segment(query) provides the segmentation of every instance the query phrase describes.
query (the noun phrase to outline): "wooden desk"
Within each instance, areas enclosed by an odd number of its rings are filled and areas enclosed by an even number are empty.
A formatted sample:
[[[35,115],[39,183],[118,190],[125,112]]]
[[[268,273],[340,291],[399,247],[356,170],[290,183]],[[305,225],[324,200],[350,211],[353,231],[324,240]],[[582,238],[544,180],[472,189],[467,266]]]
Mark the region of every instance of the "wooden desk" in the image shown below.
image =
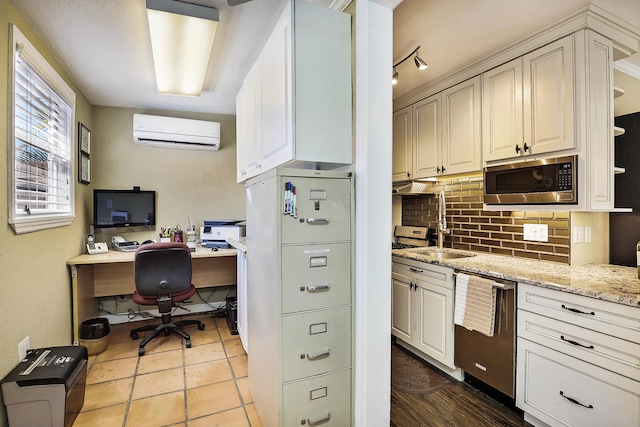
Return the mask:
[[[78,334],[81,321],[99,316],[98,307],[95,298],[107,296],[128,295],[133,293],[135,289],[133,260],[135,253],[131,252],[109,251],[108,253],[91,255],[81,255],[67,261],[71,273],[72,291],[72,321],[73,341],[76,345],[79,340]],[[214,251],[208,248],[198,247],[196,251],[191,253],[192,257],[192,283],[198,288],[236,285],[236,257],[237,251],[233,249],[221,249]]]

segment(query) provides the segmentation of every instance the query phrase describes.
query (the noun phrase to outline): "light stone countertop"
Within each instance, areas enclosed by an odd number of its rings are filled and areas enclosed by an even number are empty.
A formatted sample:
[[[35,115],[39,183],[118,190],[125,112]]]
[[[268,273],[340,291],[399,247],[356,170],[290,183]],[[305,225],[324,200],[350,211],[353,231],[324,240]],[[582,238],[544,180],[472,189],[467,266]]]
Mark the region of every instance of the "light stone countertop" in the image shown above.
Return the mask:
[[[452,268],[463,272],[487,275],[492,277],[534,285],[627,305],[640,308],[640,279],[638,279],[636,268],[606,264],[590,264],[578,266],[571,266],[558,263],[539,261],[474,252],[469,252],[451,249],[439,250],[433,246],[428,248],[394,249],[391,254],[395,256]],[[447,259],[435,259],[423,253],[441,251],[462,254],[470,254],[475,256],[461,258]]]

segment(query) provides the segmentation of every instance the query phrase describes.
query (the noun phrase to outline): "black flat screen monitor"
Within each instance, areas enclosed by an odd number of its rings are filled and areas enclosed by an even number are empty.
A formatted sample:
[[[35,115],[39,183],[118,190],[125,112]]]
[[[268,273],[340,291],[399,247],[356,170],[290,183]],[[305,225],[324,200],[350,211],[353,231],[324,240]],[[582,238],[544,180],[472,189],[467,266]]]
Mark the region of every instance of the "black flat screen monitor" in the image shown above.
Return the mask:
[[[93,225],[95,230],[104,232],[113,230],[118,232],[135,231],[142,231],[155,229],[156,219],[156,214],[155,191],[117,190],[103,190],[95,189],[93,201]]]

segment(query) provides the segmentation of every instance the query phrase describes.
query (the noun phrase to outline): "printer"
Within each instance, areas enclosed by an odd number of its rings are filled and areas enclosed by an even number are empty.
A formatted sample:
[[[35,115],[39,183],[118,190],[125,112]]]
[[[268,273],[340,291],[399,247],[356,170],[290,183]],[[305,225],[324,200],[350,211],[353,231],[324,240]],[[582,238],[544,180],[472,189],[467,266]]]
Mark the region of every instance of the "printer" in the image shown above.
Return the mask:
[[[26,357],[2,380],[1,389],[10,427],[71,427],[82,407],[84,402],[88,354],[87,348],[83,346],[65,346],[28,350]]]
[[[209,248],[229,248],[231,247],[225,239],[230,238],[237,240],[241,237],[246,237],[246,225],[240,223],[244,222],[244,220],[213,220],[209,221],[205,220],[204,225],[200,229],[200,234],[201,246]]]

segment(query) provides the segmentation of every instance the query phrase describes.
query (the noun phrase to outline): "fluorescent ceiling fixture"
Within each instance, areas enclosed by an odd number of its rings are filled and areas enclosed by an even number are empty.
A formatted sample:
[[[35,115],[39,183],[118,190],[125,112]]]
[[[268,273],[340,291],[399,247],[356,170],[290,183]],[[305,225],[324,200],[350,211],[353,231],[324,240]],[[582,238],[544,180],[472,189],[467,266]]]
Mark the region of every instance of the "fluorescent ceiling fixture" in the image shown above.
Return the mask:
[[[172,0],[146,0],[146,4],[149,23],[151,40],[158,93],[163,94],[197,96],[201,94],[219,18],[218,9]]]

